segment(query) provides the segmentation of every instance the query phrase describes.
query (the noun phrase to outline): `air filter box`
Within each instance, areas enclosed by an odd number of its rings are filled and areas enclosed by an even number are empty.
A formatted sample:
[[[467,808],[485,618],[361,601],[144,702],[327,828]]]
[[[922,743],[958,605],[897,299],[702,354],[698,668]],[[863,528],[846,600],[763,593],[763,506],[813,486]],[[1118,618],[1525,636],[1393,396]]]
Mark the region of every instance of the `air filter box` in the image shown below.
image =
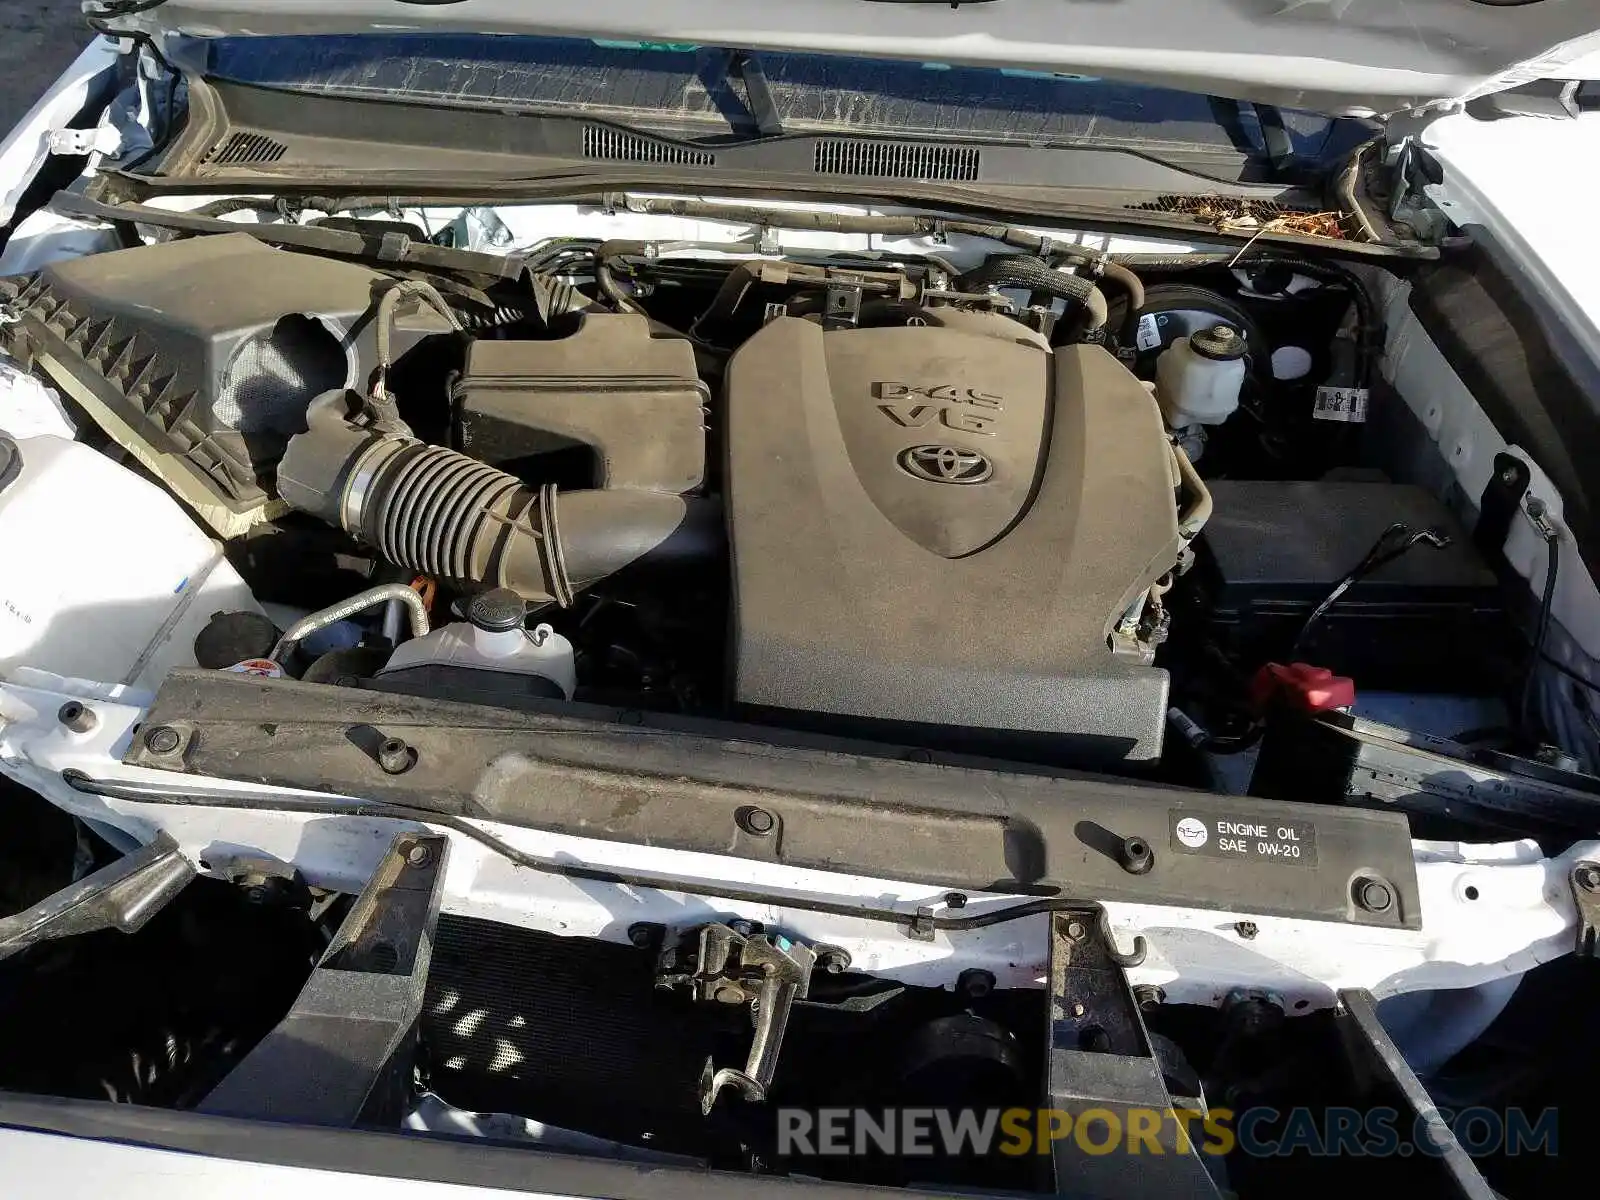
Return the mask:
[[[51,264],[35,275],[0,279],[0,302],[19,314],[17,322],[0,327],[5,349],[26,365],[44,374],[226,538],[272,515],[274,470],[289,437],[305,428],[305,409],[319,393],[361,382],[374,364],[374,326],[367,313],[393,278],[359,265],[269,247],[240,232],[140,247]],[[393,343],[397,357],[426,334],[449,330],[437,314],[401,307]]]

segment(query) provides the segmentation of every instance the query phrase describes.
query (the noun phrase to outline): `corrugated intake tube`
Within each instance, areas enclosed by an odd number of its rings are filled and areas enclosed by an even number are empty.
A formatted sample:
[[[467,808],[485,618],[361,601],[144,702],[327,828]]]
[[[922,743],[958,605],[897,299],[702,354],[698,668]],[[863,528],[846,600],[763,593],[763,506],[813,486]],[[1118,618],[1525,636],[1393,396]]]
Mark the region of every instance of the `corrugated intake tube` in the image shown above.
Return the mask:
[[[292,439],[278,469],[279,494],[290,504],[337,525],[376,548],[391,563],[461,585],[511,588],[529,601],[569,604],[581,590],[631,564],[688,564],[712,560],[723,551],[721,510],[714,502],[664,494],[618,490],[583,490],[562,494],[552,485],[537,487],[453,450],[362,428],[345,419],[339,410],[348,407],[342,394],[334,393],[313,404],[307,431]]]

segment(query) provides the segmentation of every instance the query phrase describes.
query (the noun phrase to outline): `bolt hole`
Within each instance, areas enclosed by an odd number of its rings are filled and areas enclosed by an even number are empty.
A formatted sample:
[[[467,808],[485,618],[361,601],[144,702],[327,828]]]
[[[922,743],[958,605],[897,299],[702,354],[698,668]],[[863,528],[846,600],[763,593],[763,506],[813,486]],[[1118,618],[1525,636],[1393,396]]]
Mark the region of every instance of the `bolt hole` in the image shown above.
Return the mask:
[[[1479,890],[1476,886],[1468,885],[1464,890],[1465,898],[1470,901],[1476,901],[1479,897]]]
[[[382,748],[383,752],[387,754],[396,754],[400,753],[406,749],[406,745],[403,740],[396,738],[385,739]]]
[[[1302,999],[1295,1002],[1293,1006],[1296,1011],[1302,1011],[1309,1007],[1309,1001],[1305,999]]]
[[[1135,839],[1127,842],[1127,849],[1130,854],[1134,856],[1141,856],[1146,853],[1147,847],[1143,841]]]
[[[202,858],[198,862],[198,866],[202,871],[209,872],[213,869],[212,864],[207,860]]]

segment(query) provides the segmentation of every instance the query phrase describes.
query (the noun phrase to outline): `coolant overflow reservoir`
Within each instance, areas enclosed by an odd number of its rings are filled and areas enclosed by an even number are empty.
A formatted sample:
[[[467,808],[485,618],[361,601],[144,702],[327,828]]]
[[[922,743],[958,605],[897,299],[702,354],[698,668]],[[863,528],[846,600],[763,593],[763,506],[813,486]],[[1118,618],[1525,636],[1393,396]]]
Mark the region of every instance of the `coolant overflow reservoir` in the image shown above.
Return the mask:
[[[1248,345],[1242,335],[1228,325],[1218,325],[1177,339],[1157,360],[1157,399],[1168,425],[1175,429],[1193,425],[1219,425],[1237,409],[1246,367],[1244,360]]]
[[[421,668],[442,667],[520,675],[547,683],[564,698],[571,699],[576,689],[575,651],[570,641],[543,623],[530,631],[523,625],[527,607],[521,597],[508,589],[492,589],[473,597],[467,608],[467,622],[451,623],[423,637],[401,643],[380,673],[385,676]]]

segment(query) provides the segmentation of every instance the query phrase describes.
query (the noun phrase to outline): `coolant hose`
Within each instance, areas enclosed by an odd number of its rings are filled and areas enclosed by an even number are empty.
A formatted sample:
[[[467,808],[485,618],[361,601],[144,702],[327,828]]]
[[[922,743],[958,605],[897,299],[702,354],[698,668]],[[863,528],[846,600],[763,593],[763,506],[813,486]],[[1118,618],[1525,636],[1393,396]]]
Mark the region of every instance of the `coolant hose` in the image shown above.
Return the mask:
[[[268,657],[273,662],[280,663],[293,646],[318,632],[380,604],[399,603],[409,612],[412,638],[426,636],[430,631],[430,621],[425,603],[417,592],[406,584],[392,583],[370,588],[338,604],[310,614],[291,625],[278,640]]]
[[[1105,298],[1092,280],[1053,268],[1037,258],[1029,255],[998,255],[990,257],[981,265],[959,277],[956,283],[961,291],[980,292],[989,287],[1025,289],[1030,292],[1039,292],[1080,305],[1089,313],[1089,329],[1102,328],[1106,320],[1107,308]]]
[[[1137,274],[1126,266],[1107,257],[1091,260],[1100,271],[1105,279],[1113,282],[1125,292],[1128,298],[1130,313],[1138,313],[1145,305],[1145,292],[1143,283]]]
[[[1171,448],[1182,486],[1189,494],[1191,505],[1179,515],[1179,532],[1187,543],[1197,537],[1213,513],[1214,503],[1209,490],[1188,456],[1181,446],[1173,442]]]
[[[634,563],[686,564],[712,561],[723,551],[724,535],[720,507],[714,502],[658,493],[605,489],[560,493],[552,484],[533,489],[519,479],[456,451],[360,427],[337,413],[345,398],[336,392],[312,405],[307,431],[292,438],[278,469],[278,494],[295,507],[329,521],[376,548],[389,563],[459,585],[510,588],[529,601],[569,605],[582,589]]]

